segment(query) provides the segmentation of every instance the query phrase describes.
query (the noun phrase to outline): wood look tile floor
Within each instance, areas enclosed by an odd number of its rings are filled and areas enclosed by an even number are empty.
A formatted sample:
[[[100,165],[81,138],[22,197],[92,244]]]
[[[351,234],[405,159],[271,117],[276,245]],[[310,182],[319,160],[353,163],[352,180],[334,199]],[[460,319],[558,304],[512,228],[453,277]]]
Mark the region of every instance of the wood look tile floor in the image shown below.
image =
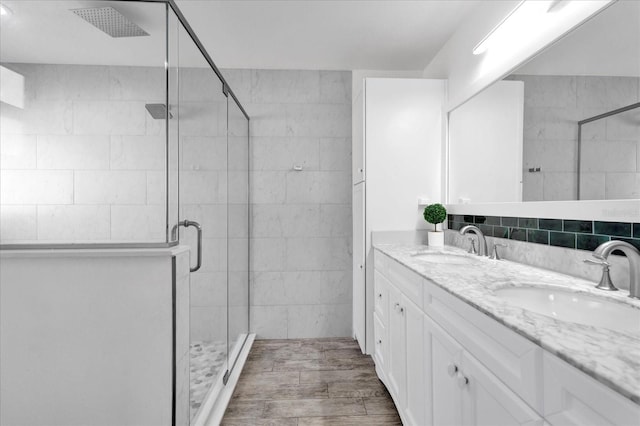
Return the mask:
[[[402,425],[395,406],[385,387],[377,377],[372,359],[360,352],[357,342],[348,338],[328,339],[262,340],[255,341],[222,422],[225,426],[272,425],[284,426],[351,425]]]

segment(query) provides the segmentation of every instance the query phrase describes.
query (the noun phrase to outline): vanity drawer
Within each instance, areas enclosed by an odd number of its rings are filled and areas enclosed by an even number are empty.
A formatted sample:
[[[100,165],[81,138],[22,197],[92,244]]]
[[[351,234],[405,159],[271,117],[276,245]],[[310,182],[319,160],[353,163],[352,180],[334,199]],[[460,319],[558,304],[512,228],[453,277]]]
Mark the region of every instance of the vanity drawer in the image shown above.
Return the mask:
[[[427,281],[425,286],[424,299],[424,311],[477,359],[514,392],[540,414],[543,410],[542,371],[542,348],[471,306],[437,286]]]
[[[382,324],[386,325],[388,320],[389,292],[389,284],[386,278],[377,270],[374,273],[374,312],[379,315]]]
[[[407,267],[395,261],[390,259],[387,265],[387,277],[390,283],[394,285],[412,302],[417,305],[420,309],[424,309],[423,302],[423,288],[425,284],[425,280],[421,276],[407,268]]]

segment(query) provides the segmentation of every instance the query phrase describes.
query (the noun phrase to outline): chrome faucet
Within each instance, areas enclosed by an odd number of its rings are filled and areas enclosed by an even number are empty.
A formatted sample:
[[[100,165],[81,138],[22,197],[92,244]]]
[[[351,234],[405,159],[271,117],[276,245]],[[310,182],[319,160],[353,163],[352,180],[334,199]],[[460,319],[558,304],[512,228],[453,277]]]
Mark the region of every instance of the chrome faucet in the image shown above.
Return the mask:
[[[623,252],[629,262],[630,276],[629,297],[640,299],[640,251],[632,245],[626,242],[618,240],[613,240],[603,243],[594,250],[592,256],[605,263],[609,255],[615,250],[619,250]]]
[[[460,235],[464,235],[470,232],[475,233],[478,238],[478,256],[487,256],[487,246],[485,237],[481,230],[477,227],[472,225],[467,225],[459,230]]]

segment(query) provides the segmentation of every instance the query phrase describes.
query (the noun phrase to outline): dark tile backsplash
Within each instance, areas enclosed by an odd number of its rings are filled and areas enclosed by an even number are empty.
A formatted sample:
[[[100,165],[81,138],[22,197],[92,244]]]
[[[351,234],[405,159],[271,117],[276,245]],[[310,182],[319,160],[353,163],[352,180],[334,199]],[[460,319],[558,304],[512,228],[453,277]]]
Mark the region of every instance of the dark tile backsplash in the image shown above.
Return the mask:
[[[555,219],[460,215],[448,215],[448,229],[458,230],[469,223],[478,226],[485,235],[501,238],[505,238],[539,244],[592,251],[601,243],[614,239],[626,241],[640,249],[640,223],[611,222]]]

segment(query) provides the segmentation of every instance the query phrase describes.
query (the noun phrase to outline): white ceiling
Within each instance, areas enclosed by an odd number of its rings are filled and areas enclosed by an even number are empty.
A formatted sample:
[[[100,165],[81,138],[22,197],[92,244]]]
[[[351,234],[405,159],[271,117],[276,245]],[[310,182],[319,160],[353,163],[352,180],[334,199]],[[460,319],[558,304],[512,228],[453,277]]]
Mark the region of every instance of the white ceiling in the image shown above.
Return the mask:
[[[265,0],[261,1],[177,0],[178,5],[216,63],[221,68],[320,69],[342,69],[422,70],[457,28],[460,23],[481,1],[461,0],[373,0]],[[53,1],[0,0],[13,11],[12,17],[1,22],[0,60],[4,62],[135,65],[164,66],[164,4],[78,0]],[[113,39],[71,13],[70,8],[112,6],[149,33],[149,37]]]
[[[600,13],[514,72],[516,74],[543,75],[590,75],[631,76],[640,77],[640,0],[622,0],[615,3]]]
[[[344,69],[422,70],[457,28],[466,16],[480,1],[453,1],[353,0],[237,1],[198,0],[177,0],[178,5],[219,67],[224,68],[319,69]]]

